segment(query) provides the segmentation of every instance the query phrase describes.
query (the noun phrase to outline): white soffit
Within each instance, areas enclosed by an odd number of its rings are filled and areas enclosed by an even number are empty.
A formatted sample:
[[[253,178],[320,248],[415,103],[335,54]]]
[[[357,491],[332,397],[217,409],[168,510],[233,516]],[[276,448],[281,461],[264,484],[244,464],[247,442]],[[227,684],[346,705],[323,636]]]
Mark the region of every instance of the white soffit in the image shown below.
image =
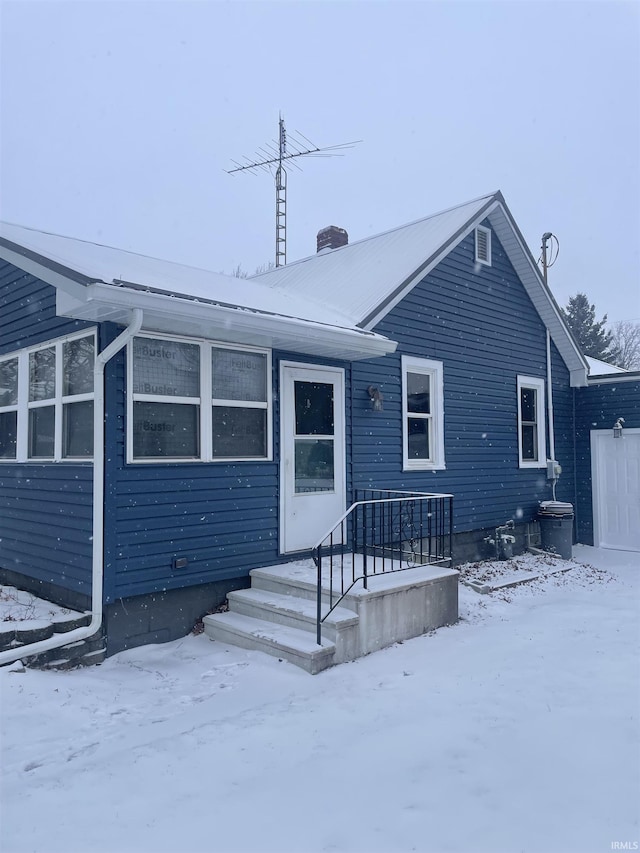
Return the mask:
[[[233,343],[249,344],[349,361],[379,357],[395,351],[397,343],[381,335],[358,329],[319,324],[311,321],[258,312],[246,309],[205,303],[196,300],[97,283],[88,286],[82,300],[61,291],[57,292],[57,315],[94,322],[129,323],[133,308],[140,308],[143,312],[143,331],[198,337]]]

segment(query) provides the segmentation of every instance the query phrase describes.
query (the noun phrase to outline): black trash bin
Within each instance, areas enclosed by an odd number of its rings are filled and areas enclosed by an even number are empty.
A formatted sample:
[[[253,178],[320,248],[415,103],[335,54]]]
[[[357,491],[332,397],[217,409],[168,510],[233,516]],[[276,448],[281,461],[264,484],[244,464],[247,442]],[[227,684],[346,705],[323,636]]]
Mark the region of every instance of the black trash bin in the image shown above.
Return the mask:
[[[572,504],[556,501],[546,501],[541,503],[538,513],[538,520],[540,525],[542,549],[565,559],[572,559],[573,527],[574,512]]]

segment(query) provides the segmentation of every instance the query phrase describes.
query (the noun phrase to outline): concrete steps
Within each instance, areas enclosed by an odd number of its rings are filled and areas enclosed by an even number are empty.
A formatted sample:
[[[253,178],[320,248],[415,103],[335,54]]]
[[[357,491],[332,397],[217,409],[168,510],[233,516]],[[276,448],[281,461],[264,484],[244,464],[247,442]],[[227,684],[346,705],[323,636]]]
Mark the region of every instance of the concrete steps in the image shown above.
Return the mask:
[[[335,644],[323,639],[322,647],[317,645],[315,636],[306,631],[230,611],[230,612],[205,616],[203,620],[205,632],[210,638],[246,649],[263,651],[270,655],[282,658],[302,668],[311,674],[315,674],[332,665],[336,649]]]
[[[295,628],[315,633],[317,614],[316,602],[289,594],[270,593],[259,588],[250,588],[229,593],[228,598],[230,611],[262,618]],[[353,611],[343,607],[337,607],[325,620],[323,627],[330,639],[334,639],[336,633],[357,625],[359,617]]]
[[[458,617],[458,571],[435,566],[422,566],[369,578],[368,590],[359,581],[321,625],[322,645],[316,643],[317,593],[316,568],[311,560],[255,569],[250,573],[252,588],[230,592],[228,596],[229,611],[203,617],[204,631],[211,639],[250,649],[256,649],[287,660],[314,674],[330,666],[352,660],[402,640],[411,638],[456,621]],[[322,613],[328,611],[329,593],[327,583],[322,589]],[[333,604],[337,597],[334,589]]]

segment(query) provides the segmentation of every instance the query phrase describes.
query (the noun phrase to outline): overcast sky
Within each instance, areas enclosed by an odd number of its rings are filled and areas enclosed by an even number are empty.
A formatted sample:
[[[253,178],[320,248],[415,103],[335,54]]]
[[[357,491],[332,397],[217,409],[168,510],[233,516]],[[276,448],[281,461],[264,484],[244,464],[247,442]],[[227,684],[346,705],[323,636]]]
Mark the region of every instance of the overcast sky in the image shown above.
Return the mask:
[[[536,258],[544,230],[557,234],[561,252],[548,280],[559,303],[582,290],[610,320],[640,318],[640,4],[636,2],[329,2],[225,2],[84,0],[80,2],[1,0],[0,215],[5,220],[229,273],[239,264],[249,272],[274,258],[275,190],[269,174],[230,176],[223,171],[276,137],[279,110],[290,133],[298,129],[318,147],[363,139],[340,159],[306,158],[288,176],[288,261],[314,253],[317,229],[331,223],[346,228],[352,241],[390,229],[500,188]]]

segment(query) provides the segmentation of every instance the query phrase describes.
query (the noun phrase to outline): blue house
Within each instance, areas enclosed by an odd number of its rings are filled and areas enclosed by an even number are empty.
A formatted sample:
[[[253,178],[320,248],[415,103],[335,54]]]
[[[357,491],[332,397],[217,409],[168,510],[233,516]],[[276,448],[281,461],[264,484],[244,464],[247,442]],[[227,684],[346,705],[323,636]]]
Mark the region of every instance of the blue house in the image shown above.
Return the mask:
[[[603,523],[593,499],[608,500],[601,473],[612,447],[591,468],[589,454],[601,440],[590,431],[610,433],[617,418],[625,417],[619,477],[633,465],[640,435],[640,377],[588,381],[588,369],[502,196],[498,192],[350,246],[342,229],[326,228],[319,236],[318,254],[246,281],[4,223],[0,231],[0,578],[75,609],[91,609],[91,623],[69,638],[101,637],[108,653],[187,634],[195,621],[228,599],[241,608],[243,586],[263,586],[263,598],[280,594],[274,575],[298,573],[300,595],[310,601],[317,597],[301,561],[332,531],[333,554],[354,549],[354,538],[363,523],[364,535],[382,536],[382,514],[371,534],[373,513],[387,511],[384,522],[398,541],[382,550],[399,553],[418,542],[425,583],[422,610],[438,598],[441,605],[419,629],[453,620],[456,608],[453,565],[469,558],[492,556],[486,540],[507,521],[513,527],[516,548],[525,549],[535,533],[538,503],[553,498],[576,506],[576,537],[598,543]],[[633,513],[617,512],[618,533],[630,548],[640,549]],[[337,633],[353,629],[353,613],[333,613]],[[282,608],[277,622],[290,624],[312,617]],[[344,640],[343,660],[354,656],[358,640]],[[245,619],[231,614],[208,618],[212,623]]]

